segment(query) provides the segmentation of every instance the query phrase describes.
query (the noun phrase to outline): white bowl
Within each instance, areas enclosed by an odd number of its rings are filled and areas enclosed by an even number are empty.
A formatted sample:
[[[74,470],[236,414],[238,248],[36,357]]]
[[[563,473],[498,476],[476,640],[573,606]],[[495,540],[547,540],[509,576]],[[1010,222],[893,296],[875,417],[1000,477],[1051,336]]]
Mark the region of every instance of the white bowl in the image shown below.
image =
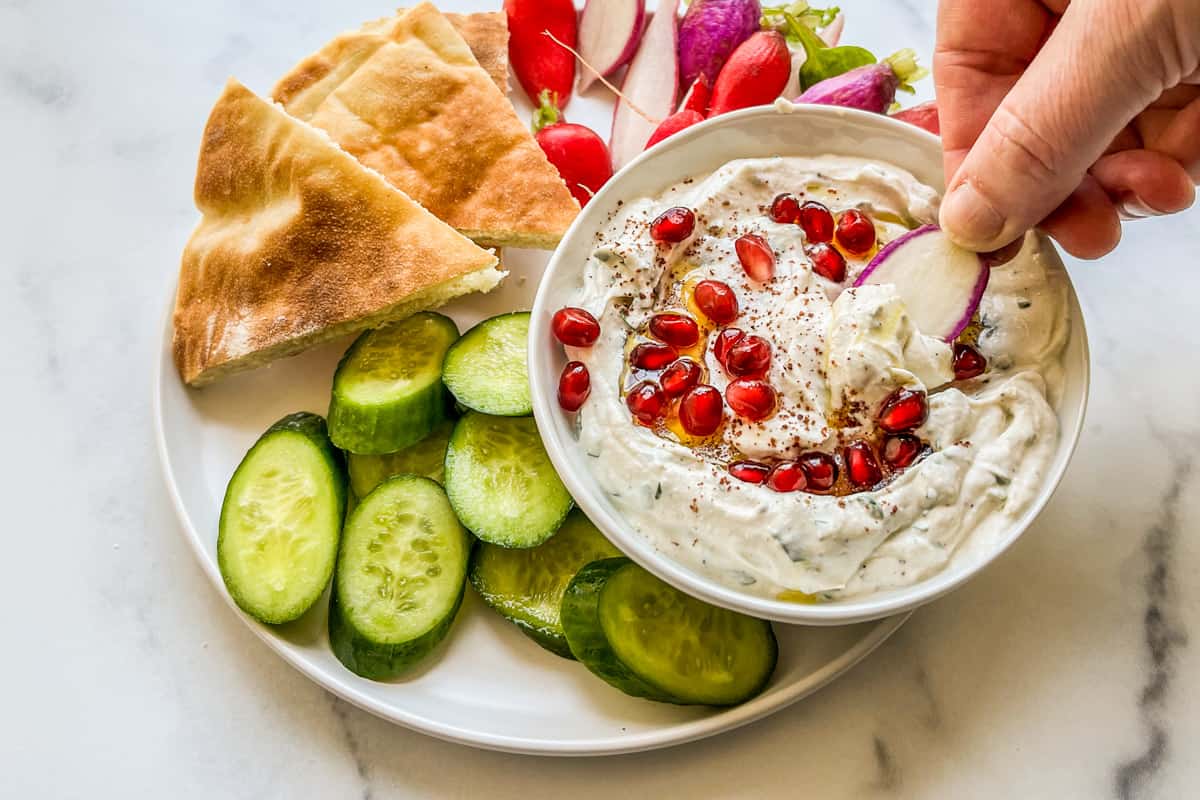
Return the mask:
[[[552,313],[566,304],[581,285],[582,270],[593,247],[594,237],[621,200],[656,195],[686,178],[706,175],[731,160],[751,157],[843,155],[888,162],[911,172],[919,181],[938,188],[944,184],[940,139],[911,125],[872,113],[822,106],[798,106],[793,109],[758,108],[723,115],[682,132],[638,157],[609,181],[578,217],[555,253],[543,277],[533,309],[529,343],[529,364],[535,416],[550,458],[579,506],[617,547],[648,570],[679,589],[711,603],[757,617],[795,624],[840,625],[871,620],[909,611],[961,585],[1007,549],[1026,530],[1051,497],[1067,467],[1081,431],[1089,386],[1089,359],[1083,317],[1073,287],[1069,287],[1070,337],[1064,357],[1065,383],[1058,410],[1061,426],[1060,440],[1041,493],[1020,518],[984,548],[968,539],[941,573],[913,585],[867,596],[814,605],[797,604],[747,594],[700,575],[660,552],[634,530],[595,482],[574,431],[572,420],[556,403],[557,379],[567,359],[549,331]]]

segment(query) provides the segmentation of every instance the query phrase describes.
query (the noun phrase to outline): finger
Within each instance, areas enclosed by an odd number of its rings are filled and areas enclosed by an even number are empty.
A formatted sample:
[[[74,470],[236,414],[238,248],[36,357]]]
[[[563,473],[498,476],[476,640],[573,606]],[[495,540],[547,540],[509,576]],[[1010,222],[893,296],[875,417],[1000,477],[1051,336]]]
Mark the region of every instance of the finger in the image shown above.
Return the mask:
[[[1098,182],[1089,176],[1069,195],[1067,199],[1044,220],[1040,226],[1066,250],[1074,256],[1084,259],[1096,259],[1112,251],[1119,244],[1121,237],[1121,223],[1116,207]]]
[[[999,107],[953,178],[940,214],[943,228],[963,246],[982,251],[1001,247],[1041,221],[1069,197],[1112,140],[1162,91],[1143,80],[1126,79],[1115,66],[1107,70],[1087,68],[1089,64],[1119,65],[1128,63],[1122,51],[1138,42],[1122,42],[1116,34],[1097,31],[1084,3],[1070,6],[1045,46]]]
[[[1160,131],[1150,139],[1145,139],[1148,148],[1173,158],[1196,177],[1200,175],[1200,99],[1195,99],[1183,108],[1179,109]]]
[[[1124,218],[1132,219],[1176,213],[1189,208],[1195,200],[1195,188],[1191,177],[1178,161],[1161,153],[1144,150],[1133,150],[1106,156],[1099,160],[1090,173],[1113,200]]]

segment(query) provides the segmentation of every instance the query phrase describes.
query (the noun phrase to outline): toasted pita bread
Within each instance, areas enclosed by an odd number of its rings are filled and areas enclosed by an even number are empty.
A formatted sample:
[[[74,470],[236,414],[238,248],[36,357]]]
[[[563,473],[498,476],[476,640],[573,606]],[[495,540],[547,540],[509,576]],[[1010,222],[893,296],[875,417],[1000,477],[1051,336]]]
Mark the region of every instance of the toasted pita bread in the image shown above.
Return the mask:
[[[231,79],[210,115],[202,142],[194,198],[203,218],[184,251],[174,318],[174,356],[180,374],[186,383],[198,386],[230,373],[255,367],[341,335],[373,327],[431,308],[470,291],[488,291],[501,279],[496,257],[447,226],[333,144],[322,132],[303,124]]]
[[[442,13],[426,2],[398,17],[389,29],[389,41],[375,48],[365,59],[346,50],[322,80],[298,95],[290,91],[306,68],[303,63],[279,84],[275,95],[291,113],[325,131],[348,152],[377,171],[440,218],[477,242],[500,246],[554,248],[578,213],[578,205],[503,93],[480,66],[464,41]]]

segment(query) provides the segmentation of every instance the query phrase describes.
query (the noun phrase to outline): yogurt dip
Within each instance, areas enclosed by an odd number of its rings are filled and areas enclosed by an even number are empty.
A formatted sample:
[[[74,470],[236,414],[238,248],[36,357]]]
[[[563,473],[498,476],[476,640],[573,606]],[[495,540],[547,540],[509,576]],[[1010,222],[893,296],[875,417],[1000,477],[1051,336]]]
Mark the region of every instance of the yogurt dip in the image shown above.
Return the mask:
[[[901,169],[883,163],[829,156],[735,160],[705,178],[684,181],[658,196],[624,203],[598,234],[572,305],[590,311],[600,322],[600,337],[591,347],[567,347],[569,357],[586,365],[592,389],[577,418],[578,435],[595,479],[633,528],[655,548],[701,574],[751,594],[803,603],[859,596],[916,583],[942,570],[957,550],[997,537],[1033,500],[1045,479],[1060,430],[1055,409],[1063,380],[1061,358],[1068,335],[1067,280],[1038,237],[1030,236],[1017,258],[993,270],[974,322],[954,344],[918,331],[895,287],[888,284],[850,288],[878,248],[909,230],[936,221],[940,194]],[[663,346],[650,322],[666,312],[690,317],[701,330],[697,345],[675,347],[675,353],[700,365],[701,381],[725,397],[720,425],[711,435],[695,436],[680,421],[679,400],[669,397],[662,418],[643,424],[631,413],[630,390],[651,393],[667,381],[658,362],[649,370],[630,365],[637,344]],[[813,263],[828,255],[795,220],[775,221],[772,200],[785,193],[826,206],[835,218],[855,209],[874,224],[877,246],[857,255],[831,242],[845,262],[845,278]],[[734,412],[728,356],[715,355],[726,327],[770,344],[770,367],[753,377],[773,390],[774,410],[764,418]],[[720,281],[737,295],[737,319],[716,325],[698,306],[695,287],[704,280]],[[750,233],[763,238],[775,257],[774,275],[767,282],[751,278],[734,242]],[[650,223],[674,206],[694,213],[694,231],[676,244],[654,241]],[[922,418],[889,432],[881,428],[897,398],[918,398]],[[823,484],[797,462],[833,466],[837,482]]]

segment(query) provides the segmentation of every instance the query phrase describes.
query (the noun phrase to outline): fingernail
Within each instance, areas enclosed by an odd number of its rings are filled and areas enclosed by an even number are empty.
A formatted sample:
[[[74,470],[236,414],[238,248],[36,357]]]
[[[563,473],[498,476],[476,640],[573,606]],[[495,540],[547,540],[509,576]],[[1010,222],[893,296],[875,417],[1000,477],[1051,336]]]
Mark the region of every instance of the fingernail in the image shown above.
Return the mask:
[[[1135,194],[1130,193],[1124,196],[1118,206],[1119,214],[1123,220],[1129,221],[1153,217],[1162,216],[1166,213],[1155,209]]]
[[[1005,217],[967,180],[953,189],[944,200],[940,212],[941,226],[962,245],[981,250],[993,245],[1005,229]]]

